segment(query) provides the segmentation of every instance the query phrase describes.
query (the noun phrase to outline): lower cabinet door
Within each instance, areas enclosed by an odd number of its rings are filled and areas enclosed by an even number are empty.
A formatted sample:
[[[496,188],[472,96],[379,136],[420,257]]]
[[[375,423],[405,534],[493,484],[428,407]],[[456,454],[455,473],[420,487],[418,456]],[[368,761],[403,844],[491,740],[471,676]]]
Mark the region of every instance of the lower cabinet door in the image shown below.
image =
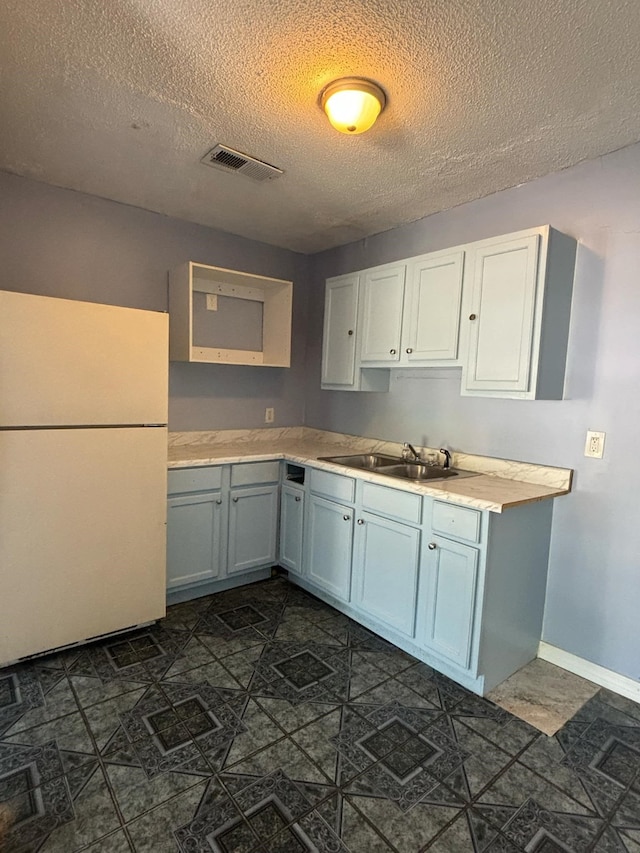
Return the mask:
[[[167,585],[169,589],[219,577],[221,567],[223,500],[220,492],[176,496],[168,498],[167,521]]]
[[[275,563],[278,519],[278,497],[279,487],[275,485],[263,486],[231,490],[229,522],[228,558],[227,571],[232,574]]]
[[[279,561],[280,565],[295,573],[301,573],[302,567],[303,524],[304,504],[304,490],[284,485],[281,490],[280,513],[280,530]]]
[[[424,552],[426,556],[422,570],[426,576],[426,598],[427,606],[425,646],[442,657],[465,669],[469,667],[473,637],[474,615],[477,587],[479,553],[477,549],[442,537],[432,536]]]
[[[353,599],[357,606],[371,616],[409,637],[413,637],[415,633],[416,602],[419,560],[420,531],[408,525],[364,512],[357,518],[354,566]]]
[[[307,538],[307,576],[309,580],[340,600],[348,602],[350,598],[351,572],[353,532],[353,509],[313,495],[309,499]]]

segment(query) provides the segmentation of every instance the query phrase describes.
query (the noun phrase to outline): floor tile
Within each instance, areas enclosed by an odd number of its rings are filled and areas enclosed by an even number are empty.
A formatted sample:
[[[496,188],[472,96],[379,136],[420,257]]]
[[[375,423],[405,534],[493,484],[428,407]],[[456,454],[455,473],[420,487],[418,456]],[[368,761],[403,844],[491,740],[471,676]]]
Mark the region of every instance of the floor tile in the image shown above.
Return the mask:
[[[323,784],[330,784],[332,780],[327,777],[298,746],[291,738],[286,737],[247,758],[240,761],[232,766],[226,765],[227,769],[232,769],[234,773],[258,777],[266,776],[276,768],[283,770],[289,778],[295,781],[307,781]]]
[[[283,737],[283,732],[257,703],[251,699],[240,717],[245,731],[238,733],[235,737],[225,760],[225,766],[230,766],[260,750],[269,744]]]
[[[309,702],[293,705],[286,700],[258,696],[256,701],[271,717],[284,732],[291,733],[325,714],[334,710],[337,706],[331,703]]]
[[[21,731],[14,735],[2,737],[2,742],[19,744],[36,745],[55,740],[60,751],[83,755],[94,756],[95,752],[93,740],[80,713],[74,713],[36,727]]]
[[[206,790],[212,783],[202,782],[150,811],[127,825],[127,829],[134,846],[135,853],[177,853],[180,849],[174,835],[174,831],[193,820],[197,808]]]
[[[303,728],[299,729],[292,734],[292,740],[303,749],[312,759],[317,766],[332,780],[336,780],[337,762],[338,755],[333,745],[332,740],[340,731],[342,717],[342,710],[338,709],[321,717]]]
[[[45,842],[39,849],[43,853],[71,853],[84,847],[110,833],[120,827],[120,821],[101,769],[96,767],[93,773],[75,794],[73,799],[74,819],[63,823],[49,834]]]
[[[514,814],[531,800],[535,802],[535,807],[560,815],[578,815],[595,819],[595,812],[581,804],[521,764],[515,762],[480,796],[474,806],[484,819],[501,829]],[[603,821],[599,819],[594,825],[601,826]]]
[[[456,804],[448,791],[437,785],[426,800],[418,803],[408,811],[403,811],[393,802],[386,799],[360,796],[349,794],[348,799],[399,853],[416,853],[424,848],[442,828],[459,815],[461,804]]]
[[[191,772],[167,772],[149,779],[144,770],[139,767],[106,763],[106,771],[119,807],[125,821],[129,822],[162,803],[171,799],[184,791],[201,783],[206,776]]]
[[[388,853],[392,849],[360,812],[356,810],[350,802],[345,799],[342,806],[341,823],[341,837],[345,845],[352,851],[367,851],[367,853]]]
[[[196,684],[205,682],[213,687],[236,690],[240,690],[242,685],[230,674],[221,661],[217,660],[211,662],[193,669],[181,672],[171,677],[164,678],[160,684],[172,683],[183,684]]]
[[[125,834],[123,831],[118,831],[110,835],[106,836],[102,839],[86,849],[86,853],[132,853],[132,848],[129,843]]]
[[[601,689],[593,683],[540,659],[535,659],[499,685],[488,694],[488,698],[501,707],[548,735],[554,735],[585,703]]]

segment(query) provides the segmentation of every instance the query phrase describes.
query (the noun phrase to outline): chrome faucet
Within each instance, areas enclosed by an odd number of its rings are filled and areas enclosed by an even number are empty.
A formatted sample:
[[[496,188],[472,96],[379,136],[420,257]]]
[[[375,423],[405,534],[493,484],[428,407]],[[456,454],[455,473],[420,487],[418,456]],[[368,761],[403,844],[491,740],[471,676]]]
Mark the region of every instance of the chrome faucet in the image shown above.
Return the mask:
[[[402,449],[402,458],[406,461],[411,461],[420,463],[422,461],[421,458],[420,453],[416,451],[412,444],[405,442]]]
[[[445,456],[445,461],[443,466],[444,470],[450,468],[451,462],[451,454],[448,450],[444,448],[440,448],[440,452]]]

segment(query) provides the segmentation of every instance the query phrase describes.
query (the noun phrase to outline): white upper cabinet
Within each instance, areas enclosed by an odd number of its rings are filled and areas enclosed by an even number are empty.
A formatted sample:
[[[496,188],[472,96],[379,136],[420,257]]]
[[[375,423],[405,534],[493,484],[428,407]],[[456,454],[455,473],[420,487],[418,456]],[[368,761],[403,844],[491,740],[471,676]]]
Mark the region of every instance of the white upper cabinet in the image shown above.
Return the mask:
[[[419,366],[457,364],[460,315],[464,262],[464,251],[437,253],[414,259],[408,263],[403,315],[401,364]]]
[[[375,268],[364,273],[361,298],[361,344],[360,359],[361,363],[398,363],[400,356],[406,266],[402,264]]]
[[[327,280],[322,387],[339,390],[388,390],[389,367],[462,367],[462,395],[532,399],[562,399],[563,395],[577,241],[545,225],[513,234],[461,246]]]
[[[237,364],[270,367],[290,367],[293,282],[191,262],[186,262],[169,273],[169,356],[172,361]]]
[[[326,284],[322,360],[321,387],[328,390],[373,391],[388,391],[389,381],[388,371],[375,369],[361,369],[357,364],[359,353],[359,333],[358,300],[361,275],[356,273],[328,279]]]
[[[354,383],[355,374],[357,309],[358,301],[359,274],[352,274],[338,277],[327,281],[325,295],[325,305],[321,380],[323,385],[352,387]]]
[[[463,315],[465,319],[467,348],[463,366],[462,395],[470,395],[532,399],[562,399],[563,391],[576,246],[574,240],[546,226],[494,240],[488,240],[470,247],[468,255],[468,274]]]

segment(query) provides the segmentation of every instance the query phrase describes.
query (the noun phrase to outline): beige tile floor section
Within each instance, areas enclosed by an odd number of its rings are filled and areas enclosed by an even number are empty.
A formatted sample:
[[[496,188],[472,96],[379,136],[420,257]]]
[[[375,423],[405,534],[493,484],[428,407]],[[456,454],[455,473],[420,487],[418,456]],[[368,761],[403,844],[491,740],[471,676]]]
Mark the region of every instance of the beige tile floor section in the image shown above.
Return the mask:
[[[594,695],[600,690],[599,686],[541,659],[535,659],[491,691],[486,697],[501,707],[548,735],[553,735]]]

